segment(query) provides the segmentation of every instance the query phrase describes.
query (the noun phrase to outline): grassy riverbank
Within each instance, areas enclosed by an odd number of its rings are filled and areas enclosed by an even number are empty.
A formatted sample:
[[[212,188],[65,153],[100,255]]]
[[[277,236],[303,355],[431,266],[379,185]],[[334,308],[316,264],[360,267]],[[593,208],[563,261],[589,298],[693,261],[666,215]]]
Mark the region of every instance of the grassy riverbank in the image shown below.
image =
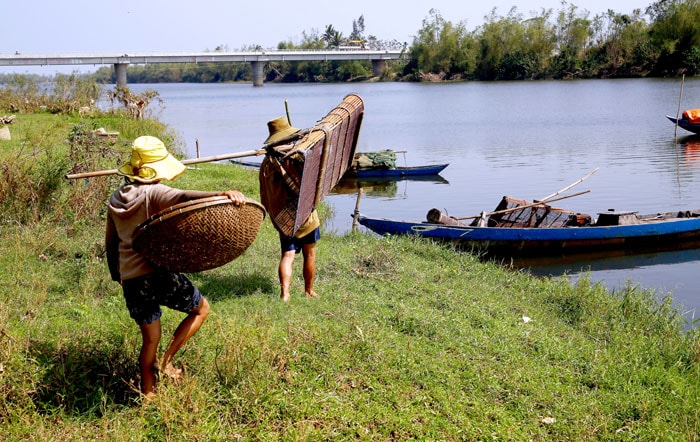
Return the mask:
[[[226,266],[191,276],[213,305],[209,319],[176,361],[187,372],[181,386],[164,381],[154,402],[143,403],[137,392],[139,334],[124,307],[119,285],[110,282],[103,251],[104,198],[119,182],[114,177],[69,182],[62,177],[77,161],[87,170],[114,167],[135,135],[149,134],[174,139],[158,122],[126,120],[110,114],[89,118],[39,114],[19,115],[12,127],[13,141],[0,141],[0,429],[0,440],[568,440],[700,440],[700,343],[696,332],[684,333],[685,324],[668,300],[659,304],[653,294],[633,288],[615,294],[583,281],[574,286],[563,280],[540,279],[485,263],[443,245],[406,238],[381,239],[367,234],[325,235],[319,244],[318,299],[304,299],[299,265],[295,266],[292,302],[280,302],[276,274],[279,243],[268,219],[250,250]],[[172,184],[177,187],[210,190],[236,188],[257,199],[257,173],[227,164],[200,164]],[[89,131],[99,127],[120,131],[119,141],[94,140]],[[165,334],[170,334],[182,316],[166,309],[163,320]]]

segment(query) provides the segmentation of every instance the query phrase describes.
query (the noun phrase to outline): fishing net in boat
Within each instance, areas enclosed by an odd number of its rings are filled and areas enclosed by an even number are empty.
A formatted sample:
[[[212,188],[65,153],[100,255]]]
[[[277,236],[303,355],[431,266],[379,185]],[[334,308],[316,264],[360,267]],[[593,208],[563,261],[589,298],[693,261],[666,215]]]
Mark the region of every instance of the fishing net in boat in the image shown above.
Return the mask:
[[[352,167],[359,169],[377,168],[384,169],[396,169],[396,152],[388,149],[374,152],[359,152],[355,154]]]

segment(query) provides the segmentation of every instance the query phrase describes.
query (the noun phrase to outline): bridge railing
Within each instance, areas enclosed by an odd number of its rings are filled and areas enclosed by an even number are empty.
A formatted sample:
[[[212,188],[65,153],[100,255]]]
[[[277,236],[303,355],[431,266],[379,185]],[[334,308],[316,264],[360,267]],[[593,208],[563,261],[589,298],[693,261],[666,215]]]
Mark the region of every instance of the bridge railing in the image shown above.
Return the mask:
[[[230,62],[279,61],[359,60],[398,60],[405,56],[404,51],[363,49],[288,50],[271,50],[224,52],[161,53],[106,54],[92,54],[88,53],[80,54],[0,54],[0,66],[61,65],[67,65],[126,64],[173,63]]]

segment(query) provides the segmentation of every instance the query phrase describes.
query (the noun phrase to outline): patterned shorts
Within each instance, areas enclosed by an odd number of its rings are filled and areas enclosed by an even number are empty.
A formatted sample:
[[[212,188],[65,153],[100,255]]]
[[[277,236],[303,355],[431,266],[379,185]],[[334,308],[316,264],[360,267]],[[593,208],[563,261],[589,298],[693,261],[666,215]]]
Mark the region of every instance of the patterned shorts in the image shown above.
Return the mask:
[[[162,316],[161,305],[185,313],[189,313],[200,305],[202,295],[186,276],[179,273],[164,271],[156,271],[149,274],[123,281],[122,285],[127,307],[131,316],[139,325],[152,323]]]

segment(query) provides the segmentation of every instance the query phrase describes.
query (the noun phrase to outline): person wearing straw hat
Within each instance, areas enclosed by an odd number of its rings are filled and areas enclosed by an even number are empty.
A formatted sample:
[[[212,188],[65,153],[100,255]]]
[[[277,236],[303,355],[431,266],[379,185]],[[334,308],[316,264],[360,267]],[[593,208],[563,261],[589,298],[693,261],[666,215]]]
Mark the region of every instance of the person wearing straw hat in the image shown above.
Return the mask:
[[[175,369],[172,363],[174,355],[199,329],[209,313],[209,303],[185,275],[158,268],[132,247],[132,235],[137,226],[152,215],[173,205],[191,200],[219,195],[226,196],[238,207],[247,201],[240,191],[211,192],[174,189],[160,182],[164,180],[172,181],[184,173],[187,167],[171,155],[161,140],[151,136],[140,136],[133,141],[130,161],[118,168],[118,174],[125,177],[125,183],[112,194],[109,200],[105,237],[107,260],[111,278],[122,285],[123,293],[130,315],[140,328],[142,339],[139,361],[141,376],[141,391],[148,397],[155,395],[156,373],[161,372],[173,378],[180,378],[181,370]],[[161,305],[187,314],[177,328],[159,363],[157,354],[161,336]]]
[[[264,142],[266,145],[278,143],[300,132],[300,129],[291,126],[288,117],[282,116],[267,122],[269,135]]]
[[[303,256],[303,277],[306,297],[314,298],[318,296],[314,289],[314,284],[316,269],[316,244],[320,238],[320,222],[317,211],[314,209],[306,221],[298,229],[293,237],[288,237],[280,231],[281,256],[278,268],[278,275],[281,289],[280,298],[287,303],[291,298],[290,290],[293,271],[293,264],[296,254],[301,252]],[[269,135],[263,144],[271,144],[280,143],[298,133],[300,129],[291,126],[288,116],[276,118],[267,122]]]

